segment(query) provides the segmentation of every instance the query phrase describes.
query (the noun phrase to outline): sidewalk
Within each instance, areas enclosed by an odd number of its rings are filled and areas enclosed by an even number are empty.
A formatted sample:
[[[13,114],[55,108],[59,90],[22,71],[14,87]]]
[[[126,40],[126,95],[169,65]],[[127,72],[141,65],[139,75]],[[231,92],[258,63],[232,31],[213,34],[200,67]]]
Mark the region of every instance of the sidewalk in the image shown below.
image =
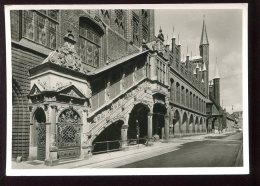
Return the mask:
[[[122,166],[127,164],[157,156],[163,154],[173,151],[178,150],[180,146],[186,143],[194,141],[199,141],[207,139],[206,137],[212,137],[217,136],[217,137],[229,135],[229,133],[224,133],[220,134],[205,134],[193,136],[186,136],[179,138],[172,138],[167,142],[153,142],[153,145],[147,147],[143,145],[139,145],[139,148],[132,149],[128,150],[94,155],[91,158],[82,160],[73,160],[65,162],[61,162],[61,163],[55,166],[48,166],[44,165],[44,162],[36,160],[34,161],[29,161],[18,163],[14,161],[12,163],[12,168],[15,169],[62,169],[85,168],[112,168]]]

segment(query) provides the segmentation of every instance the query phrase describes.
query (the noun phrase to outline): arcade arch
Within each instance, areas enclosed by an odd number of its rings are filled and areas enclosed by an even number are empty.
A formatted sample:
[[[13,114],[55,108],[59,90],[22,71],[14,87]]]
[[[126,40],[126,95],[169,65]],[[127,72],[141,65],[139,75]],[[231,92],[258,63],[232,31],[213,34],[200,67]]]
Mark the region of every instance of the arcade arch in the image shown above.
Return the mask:
[[[121,132],[123,124],[124,126],[124,121],[122,120],[118,120],[116,121],[115,121],[108,126],[103,129],[94,140],[92,143],[92,153],[94,154],[103,153],[109,151],[113,151],[120,150],[121,146],[121,144],[120,140],[122,139]]]
[[[160,103],[155,103],[153,109],[153,135],[158,135],[161,140],[164,136],[165,132],[165,116],[167,112],[167,110],[165,106],[166,105],[164,105]]]
[[[149,107],[146,105],[142,103],[137,103],[133,108],[129,116],[128,125],[127,138],[130,139],[137,139],[137,137],[141,138],[145,138],[148,137],[148,114],[150,111]]]
[[[194,123],[194,118],[192,114],[190,115],[189,124],[189,133],[194,133],[195,131],[195,129],[194,126],[195,128]]]
[[[181,132],[184,133],[188,133],[188,125],[189,127],[188,123],[188,119],[187,114],[188,113],[184,112],[182,120]]]
[[[198,133],[199,131],[199,125],[198,127],[199,124],[198,115],[195,120],[195,133]]]
[[[176,110],[173,115],[173,120],[172,118],[173,126],[173,135],[179,134],[180,130],[179,129],[181,121],[181,119],[180,114],[178,110]]]

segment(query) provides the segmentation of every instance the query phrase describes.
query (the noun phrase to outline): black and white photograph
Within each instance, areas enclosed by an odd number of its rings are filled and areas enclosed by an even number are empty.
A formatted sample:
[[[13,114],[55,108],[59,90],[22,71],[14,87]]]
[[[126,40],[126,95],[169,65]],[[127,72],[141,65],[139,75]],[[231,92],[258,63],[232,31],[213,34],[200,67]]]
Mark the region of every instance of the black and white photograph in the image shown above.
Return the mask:
[[[157,175],[226,174],[249,174],[248,123],[248,103],[247,4],[217,4],[121,5],[5,5],[6,31],[7,115],[7,130],[6,171],[8,175]]]

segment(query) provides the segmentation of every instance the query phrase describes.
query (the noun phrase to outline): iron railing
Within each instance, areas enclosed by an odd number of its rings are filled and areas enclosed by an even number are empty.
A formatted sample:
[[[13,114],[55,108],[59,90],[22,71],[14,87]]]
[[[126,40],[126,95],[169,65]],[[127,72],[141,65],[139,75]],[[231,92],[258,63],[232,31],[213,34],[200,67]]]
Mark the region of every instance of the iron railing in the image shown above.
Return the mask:
[[[95,142],[92,147],[92,154],[97,154],[106,153],[123,150],[123,144],[126,146],[124,147],[137,146],[137,148],[139,148],[139,144],[144,144],[144,145],[148,144],[149,139],[147,138],[136,138],[136,139],[118,140],[105,141]]]

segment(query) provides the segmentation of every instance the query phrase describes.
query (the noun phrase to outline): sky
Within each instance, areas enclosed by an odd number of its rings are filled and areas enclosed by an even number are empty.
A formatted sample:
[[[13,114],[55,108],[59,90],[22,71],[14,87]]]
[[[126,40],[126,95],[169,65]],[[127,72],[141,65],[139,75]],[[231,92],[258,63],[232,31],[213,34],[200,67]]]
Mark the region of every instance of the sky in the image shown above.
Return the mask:
[[[233,111],[242,110],[242,10],[234,9],[217,10],[217,9],[212,10],[208,9],[200,10],[184,10],[186,9],[179,10],[173,9],[175,10],[155,10],[155,35],[157,36],[161,27],[166,41],[168,34],[168,42],[170,42],[173,35],[173,28],[174,26],[174,31],[177,42],[178,42],[178,33],[180,38],[180,42],[182,46],[182,52],[181,56],[187,56],[187,45],[189,55],[199,55],[199,47],[202,29],[203,19],[203,15],[205,15],[205,19],[207,32],[209,43],[209,79],[212,79],[215,71],[216,59],[217,57],[217,65],[219,69],[220,78],[220,101],[223,106],[228,112],[232,113],[232,104],[233,106]]]

